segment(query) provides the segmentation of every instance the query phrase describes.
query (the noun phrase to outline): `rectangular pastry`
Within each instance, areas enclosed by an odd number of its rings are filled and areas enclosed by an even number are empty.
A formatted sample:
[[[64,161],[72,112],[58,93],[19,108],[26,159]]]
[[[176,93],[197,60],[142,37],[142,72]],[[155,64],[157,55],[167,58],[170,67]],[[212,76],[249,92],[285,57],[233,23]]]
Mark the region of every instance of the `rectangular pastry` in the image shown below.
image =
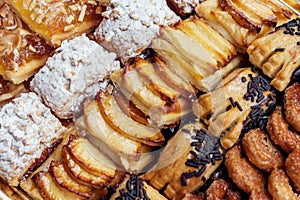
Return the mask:
[[[1,151],[0,166],[0,177],[12,186],[17,186],[27,172],[33,169],[36,165],[41,163],[45,156],[43,152],[52,147],[53,144],[63,137],[63,132],[64,128],[59,121],[51,112],[50,109],[43,105],[39,97],[34,93],[24,93],[20,95],[20,97],[16,98],[11,102],[3,106],[0,110],[0,147]]]
[[[6,2],[11,5],[17,13],[31,29],[47,41],[47,43],[55,47],[59,46],[63,40],[68,39],[72,37],[77,36],[90,31],[98,25],[101,20],[101,13],[103,8],[100,6],[105,6],[108,2],[107,0],[99,1],[87,1],[83,0],[77,1],[52,1],[30,0],[11,0]]]
[[[103,80],[108,77],[109,73],[113,70],[119,69],[119,62],[115,60],[117,55],[108,52],[95,42],[90,40],[87,36],[83,35],[68,41],[64,41],[53,56],[49,58],[45,66],[36,74],[31,82],[31,89],[38,94],[59,118],[71,118],[80,111],[84,99],[89,98],[94,98],[100,89],[105,87],[107,82]]]
[[[11,7],[7,4],[0,4],[0,70],[0,75],[6,79],[16,84],[20,83],[26,80],[34,74],[43,65],[44,65],[47,59],[50,55],[53,50],[45,41],[40,38],[27,28],[16,14],[12,11]]]

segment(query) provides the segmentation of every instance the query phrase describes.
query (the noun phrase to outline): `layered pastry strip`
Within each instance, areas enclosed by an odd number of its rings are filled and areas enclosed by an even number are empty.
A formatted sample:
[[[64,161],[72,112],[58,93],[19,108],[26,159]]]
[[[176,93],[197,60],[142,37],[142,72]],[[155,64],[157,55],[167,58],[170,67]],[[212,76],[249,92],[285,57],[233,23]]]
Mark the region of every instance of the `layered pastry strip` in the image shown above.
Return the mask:
[[[0,106],[4,105],[6,103],[10,100],[18,96],[19,94],[27,91],[22,83],[18,84],[14,84],[9,81],[3,79],[3,77],[0,77]]]
[[[46,107],[35,93],[24,93],[2,107],[0,111],[0,147],[1,151],[0,166],[0,177],[12,186],[17,186],[26,174],[30,174],[35,167],[41,164],[45,160],[52,148],[56,146],[59,141],[63,136],[63,132],[64,128],[59,121],[51,112],[49,108]]]
[[[35,73],[36,73],[39,68],[44,65],[46,61],[53,49],[45,43],[42,39],[35,35],[32,31],[25,27],[23,23],[17,15],[13,12],[11,7],[7,4],[0,2],[0,69],[0,75],[4,77],[4,79],[8,80],[16,84],[20,83],[27,79]]]
[[[282,91],[286,88],[290,81],[294,72],[299,68],[300,64],[300,18],[297,18],[277,27],[274,31],[256,40],[248,47],[247,52],[249,55],[249,59],[252,64],[259,68],[261,68],[264,73],[271,78],[272,78],[271,85],[275,87],[277,90]]]
[[[168,200],[163,196],[156,190],[147,184],[142,178],[137,175],[133,174],[131,174],[126,177],[117,189],[115,193],[112,195],[110,199],[113,200],[134,199],[139,199],[148,200],[152,199],[159,200]]]
[[[14,0],[10,1],[5,1],[9,4],[14,8],[14,10],[23,21],[35,32],[44,39],[50,45],[56,47],[60,46],[61,42],[72,37],[81,35],[82,33],[86,33],[92,30],[100,23],[101,19],[101,15],[103,8],[102,6],[105,6],[109,3],[108,0],[98,1],[91,0],[87,1],[86,0],[57,2],[55,1],[47,1],[47,2],[39,0],[38,1],[32,0]]]
[[[159,129],[151,129],[141,124],[137,123],[128,117],[124,116],[117,106],[115,100],[110,97],[106,93],[102,93],[100,98],[106,98],[103,100],[98,101],[94,100],[84,107],[84,116],[80,118],[76,121],[76,124],[80,129],[81,134],[86,136],[90,141],[122,168],[129,171],[135,171],[140,172],[153,160],[153,156],[151,153],[151,148],[147,145],[141,143],[141,142],[156,146],[160,144],[164,139],[161,134]],[[105,105],[102,105],[101,101],[105,101]],[[157,139],[156,144],[153,138]],[[132,129],[137,128],[137,131]],[[133,131],[132,133],[128,131]]]
[[[236,1],[230,0],[207,0],[198,6],[196,9],[197,14],[208,22],[208,24],[216,30],[232,43],[240,52],[245,52],[247,47],[257,38],[265,34],[271,30],[277,25],[279,25],[287,21],[293,17],[296,17],[293,12],[283,5],[277,0],[240,0]]]
[[[52,57],[48,59],[45,65],[34,77],[30,84],[32,90],[37,93],[59,118],[71,118],[81,110],[81,105],[86,98],[94,98],[99,90],[106,87],[107,82],[105,79],[113,69],[114,70],[119,69],[119,62],[115,60],[117,55],[108,52],[95,42],[90,40],[87,36],[83,35],[68,41],[64,41]]]
[[[108,50],[116,53],[124,63],[129,58],[134,57],[144,50],[159,33],[160,26],[165,26],[172,25],[181,19],[167,6],[166,0],[138,0],[134,1],[128,0],[112,0],[106,10],[102,15],[103,16],[103,20],[95,32],[96,40]]]
[[[225,39],[217,32],[209,26],[206,23],[203,19],[193,17],[181,22],[173,28],[169,27],[165,27],[161,29],[161,36],[153,40],[152,47],[158,54],[169,66],[170,70],[187,80],[197,88],[203,91],[209,91],[213,89],[222,78],[235,68],[237,67],[241,60],[236,51],[234,46]]]
[[[160,191],[169,199],[183,199],[185,194],[193,192],[202,186],[210,176],[219,166],[223,159],[223,152],[219,144],[219,138],[216,137],[209,133],[203,124],[198,122],[194,122],[183,126],[176,134],[173,138],[171,138],[162,152],[156,165],[149,171],[143,177],[151,186]]]
[[[169,6],[179,15],[184,17],[189,15],[193,13],[195,9],[201,2],[206,1],[204,0],[167,0]]]
[[[96,147],[90,143],[87,139],[79,137],[77,131],[72,127],[66,131],[66,137],[62,142],[44,163],[28,177],[25,181],[20,184],[21,187],[31,198],[39,200],[48,199],[56,199],[60,198],[67,199],[83,199],[96,200],[107,195],[107,189],[109,186],[114,187],[124,178],[124,174],[117,170],[117,166],[105,155]]]
[[[131,101],[135,106],[135,107],[143,113],[147,118],[146,124],[156,127],[170,126],[179,122],[181,118],[190,112],[192,99],[195,98],[195,91],[192,86],[177,75],[172,73],[168,66],[161,60],[155,56],[152,61],[139,58],[136,58],[134,63],[132,65],[128,65],[124,68],[111,74],[110,77],[114,84],[126,98],[125,103],[129,104]]]
[[[265,116],[273,110],[275,106],[275,94],[272,89],[267,80],[256,72],[254,72],[249,68],[241,68],[235,70],[224,79],[214,91],[202,95],[198,98],[198,102],[193,105],[194,114],[207,123],[209,131],[217,137],[221,137],[220,141],[224,148],[229,148],[237,142],[241,133],[242,129],[247,130],[256,127],[264,128],[265,123],[267,119]]]

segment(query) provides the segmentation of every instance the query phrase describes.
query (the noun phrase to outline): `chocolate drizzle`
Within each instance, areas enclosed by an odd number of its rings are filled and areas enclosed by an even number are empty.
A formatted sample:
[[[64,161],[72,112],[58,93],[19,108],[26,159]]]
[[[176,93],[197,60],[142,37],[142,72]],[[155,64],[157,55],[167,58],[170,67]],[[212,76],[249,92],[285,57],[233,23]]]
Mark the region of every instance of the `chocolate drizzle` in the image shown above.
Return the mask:
[[[195,170],[182,173],[180,179],[182,186],[186,186],[187,184],[187,179],[189,179],[195,177],[200,177],[205,171],[208,163],[209,164],[215,165],[217,160],[218,161],[223,159],[223,155],[220,151],[219,146],[219,139],[215,137],[206,130],[202,129],[198,130],[197,129],[193,129],[192,131],[197,134],[191,136],[192,141],[191,141],[190,145],[194,149],[189,152],[190,158],[185,163],[186,166],[190,167],[195,168]],[[183,129],[185,133],[187,129]],[[205,179],[200,179],[203,180]]]
[[[150,200],[144,187],[143,180],[144,179],[142,179],[136,175],[132,174],[129,179],[126,183],[126,191],[124,188],[119,190],[120,196],[115,199],[118,200],[137,200],[135,199],[142,200]]]

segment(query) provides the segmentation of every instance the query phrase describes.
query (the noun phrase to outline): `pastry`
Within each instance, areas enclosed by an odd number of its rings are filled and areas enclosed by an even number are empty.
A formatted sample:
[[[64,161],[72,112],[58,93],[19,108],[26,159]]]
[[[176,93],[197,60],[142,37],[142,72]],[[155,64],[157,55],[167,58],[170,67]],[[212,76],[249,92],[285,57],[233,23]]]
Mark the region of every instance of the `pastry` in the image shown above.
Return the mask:
[[[288,176],[291,180],[293,184],[296,191],[299,192],[300,190],[300,180],[299,176],[300,164],[299,160],[300,156],[300,151],[299,149],[295,149],[289,154],[285,162],[285,169]]]
[[[120,57],[123,62],[127,62],[128,59],[134,57],[143,51],[159,33],[160,26],[166,26],[174,24],[180,19],[167,5],[166,0],[138,0],[134,1],[126,0],[112,0],[109,5],[106,11],[102,13],[103,20],[95,32],[95,36],[98,42],[108,50],[116,53]]]
[[[257,67],[262,69],[263,73],[272,78],[271,85],[273,85],[277,90],[282,91],[287,87],[294,72],[299,66],[299,62],[300,42],[299,44],[300,36],[299,37],[300,31],[296,30],[300,23],[300,18],[297,18],[277,27],[274,31],[256,40],[248,47],[247,52],[249,55],[249,59],[251,63]]]
[[[102,6],[105,6],[109,3],[108,0],[98,1],[85,1],[81,0],[76,2],[70,1],[59,2],[51,1],[43,2],[45,1],[23,0],[19,1],[17,0],[5,1],[14,8],[14,10],[23,21],[35,32],[40,36],[45,39],[48,44],[55,47],[59,47],[62,41],[91,31],[98,25],[101,20],[101,15],[103,8]]]
[[[52,148],[56,146],[58,141],[63,137],[63,132],[64,128],[59,121],[50,111],[47,107],[43,105],[40,99],[33,93],[25,93],[20,95],[20,97],[16,98],[11,102],[3,106],[0,111],[1,121],[0,120],[1,127],[0,131],[1,139],[0,145],[1,147],[0,172],[0,177],[10,185],[17,186],[26,174],[30,173],[34,168],[42,163],[47,157]],[[46,151],[49,147],[49,152]]]
[[[200,19],[193,17],[180,22],[174,27],[165,27],[161,29],[161,36],[153,40],[152,44],[152,48],[158,53],[159,57],[167,63],[172,71],[190,82],[194,86],[202,91],[206,92],[214,89],[214,86],[225,76],[239,64],[240,58],[236,57],[237,53],[233,45],[232,45],[217,32],[207,25],[203,19]]]
[[[242,130],[245,129],[257,127],[263,128],[266,121],[263,116],[267,115],[267,113],[271,112],[275,105],[275,95],[266,79],[254,72],[249,68],[239,68],[234,71],[224,78],[224,80],[218,85],[214,91],[200,95],[198,99],[198,102],[193,105],[193,112],[207,123],[209,131],[218,137],[221,137],[221,144],[225,149],[232,147],[238,140]]]
[[[272,1],[264,0],[254,1],[256,0],[241,0],[237,1],[225,0],[207,0],[199,5],[196,9],[197,14],[205,19],[209,25],[215,29],[235,46],[238,51],[245,52],[247,47],[257,38],[260,37],[273,29],[275,25],[280,25],[295,16],[292,11],[285,7],[277,0]]]
[[[206,194],[206,199],[209,200],[224,199],[237,200],[241,200],[242,198],[241,194],[240,194],[234,186],[230,182],[223,179],[218,179],[213,182],[207,190],[205,194]]]
[[[289,87],[285,90],[284,101],[284,110],[287,121],[299,132],[300,132],[300,89],[300,83],[295,83]]]
[[[219,146],[219,140],[206,130],[204,125],[198,122],[184,125],[176,134],[175,136],[170,139],[161,154],[156,165],[142,177],[148,181],[151,186],[161,191],[164,195],[170,199],[182,199],[186,194],[194,191],[201,187],[222,162],[223,158],[222,150]]]
[[[37,93],[59,118],[72,118],[81,110],[83,101],[87,98],[94,98],[100,89],[104,89],[107,84],[106,78],[112,70],[120,69],[119,62],[115,61],[116,55],[108,52],[95,42],[90,40],[87,36],[83,35],[68,41],[64,41],[53,56],[49,58],[46,64],[34,77],[30,84],[32,90]]]
[[[175,12],[181,16],[185,17],[194,12],[195,8],[202,2],[205,0],[167,0],[168,4]]]
[[[53,50],[50,46],[45,43],[42,39],[37,36],[30,30],[26,26],[20,19],[13,11],[9,5],[4,3],[0,4],[0,14],[1,12],[0,21],[0,75],[4,77],[5,80],[9,80],[15,84],[18,84],[26,80],[34,74],[42,66],[43,66]]]

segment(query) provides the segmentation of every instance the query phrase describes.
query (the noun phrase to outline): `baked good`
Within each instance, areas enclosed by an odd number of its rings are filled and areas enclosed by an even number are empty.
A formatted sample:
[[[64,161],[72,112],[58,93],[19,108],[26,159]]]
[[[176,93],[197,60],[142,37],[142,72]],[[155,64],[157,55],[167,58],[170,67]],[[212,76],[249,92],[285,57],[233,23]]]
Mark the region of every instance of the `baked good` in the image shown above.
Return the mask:
[[[181,16],[185,17],[186,16],[192,13],[194,10],[200,3],[204,1],[205,0],[167,0],[168,4],[175,12]]]
[[[24,93],[7,104],[2,107],[0,111],[1,121],[0,120],[1,127],[0,132],[1,136],[1,140],[0,144],[1,148],[0,171],[1,178],[6,181],[9,185],[17,186],[23,178],[24,175],[45,160],[47,153],[47,149],[52,147],[57,141],[63,137],[64,128],[59,121],[41,101],[34,93]]]
[[[282,91],[286,88],[289,83],[294,71],[298,68],[300,63],[299,59],[300,45],[299,41],[300,39],[300,33],[297,29],[300,23],[300,18],[297,18],[290,21],[279,26],[272,32],[256,40],[248,47],[247,52],[249,55],[249,59],[252,64],[259,68],[261,68],[264,73],[272,79],[271,83],[277,90]]]
[[[57,2],[53,1],[44,2],[44,1],[25,0],[19,1],[17,0],[5,1],[14,8],[14,10],[23,21],[35,32],[41,37],[46,40],[49,45],[56,47],[60,46],[60,45],[63,40],[70,39],[75,36],[79,36],[83,33],[89,32],[97,26],[101,20],[102,6],[106,6],[108,4],[108,0],[98,1],[86,1],[82,0],[74,2],[70,1]]]
[[[195,122],[184,125],[176,134],[176,135],[169,140],[166,146],[163,150],[157,162],[153,168],[142,177],[148,181],[151,186],[160,191],[169,199],[182,199],[186,194],[194,191],[203,186],[210,176],[219,166],[223,159],[223,151],[219,144],[219,138],[214,137],[211,133],[208,132],[203,124],[198,122]]]
[[[260,37],[273,29],[276,25],[280,25],[295,16],[292,11],[287,8],[278,1],[260,0],[259,1],[251,0],[244,1],[244,0],[235,1],[227,0],[207,0],[199,5],[196,9],[197,14],[205,19],[209,25],[215,29],[235,46],[238,51],[245,52],[247,47],[257,38]]]
[[[37,36],[30,30],[25,25],[20,19],[13,11],[9,5],[5,3],[0,3],[0,14],[1,12],[0,21],[0,75],[4,77],[4,79],[8,80],[14,83],[14,84],[18,84],[26,80],[34,74],[42,66],[43,66],[53,50],[50,46],[46,44],[44,40],[43,40]]]
[[[222,78],[235,68],[237,67],[241,58],[236,57],[237,53],[235,47],[217,32],[207,25],[207,23],[202,19],[193,17],[180,22],[174,27],[165,27],[161,29],[161,36],[153,40],[152,44],[152,48],[158,53],[159,57],[167,63],[172,71],[182,77],[198,89],[206,92],[212,90]]]
[[[127,62],[128,58],[134,57],[143,51],[159,33],[160,26],[165,26],[174,24],[180,19],[167,5],[166,0],[138,0],[134,1],[126,0],[112,0],[109,5],[106,11],[102,13],[103,20],[95,32],[95,36],[98,42],[108,50],[116,53],[120,57],[123,62]]]
[[[104,89],[107,84],[106,78],[112,70],[120,69],[119,62],[115,61],[116,55],[108,52],[95,42],[90,40],[87,36],[83,35],[68,41],[64,41],[61,46],[57,49],[55,54],[50,58],[48,60],[44,67],[36,74],[30,84],[33,91],[37,93],[59,118],[71,118],[81,110],[83,101],[87,98],[94,98],[100,89]]]

